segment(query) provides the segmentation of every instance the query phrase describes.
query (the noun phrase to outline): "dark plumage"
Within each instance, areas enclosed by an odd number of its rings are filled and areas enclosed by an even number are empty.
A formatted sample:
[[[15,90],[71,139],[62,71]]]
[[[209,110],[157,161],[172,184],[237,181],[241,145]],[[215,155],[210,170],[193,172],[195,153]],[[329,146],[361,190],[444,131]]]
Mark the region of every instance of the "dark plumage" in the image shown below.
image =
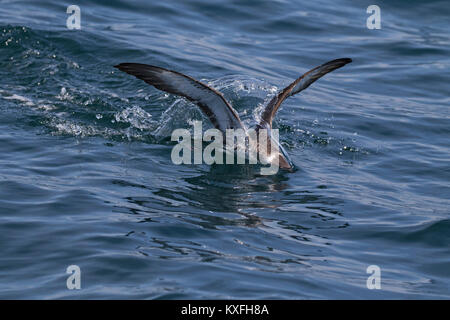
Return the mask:
[[[160,67],[136,63],[122,63],[114,67],[122,71],[132,75],[163,91],[184,97],[190,101],[198,105],[215,127],[225,133],[226,129],[245,129],[237,113],[225,99],[221,93],[214,89],[186,75]],[[264,128],[271,130],[272,126],[272,121],[276,113],[285,99],[307,88],[314,82],[326,74],[343,66],[353,61],[349,58],[342,58],[333,60],[312,69],[304,74],[289,85],[272,98],[263,111],[257,129]],[[279,163],[281,168],[291,169],[292,165],[287,159],[282,148],[280,148]]]

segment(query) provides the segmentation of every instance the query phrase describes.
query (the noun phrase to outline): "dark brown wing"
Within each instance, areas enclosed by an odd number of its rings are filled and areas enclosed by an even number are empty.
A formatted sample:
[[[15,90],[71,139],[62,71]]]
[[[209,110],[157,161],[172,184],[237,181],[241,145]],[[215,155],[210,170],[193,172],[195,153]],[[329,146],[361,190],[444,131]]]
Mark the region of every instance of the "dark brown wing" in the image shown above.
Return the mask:
[[[289,97],[305,89],[318,79],[326,74],[343,66],[348,63],[353,61],[349,58],[343,58],[339,59],[333,60],[314,68],[304,74],[292,83],[277,94],[267,105],[261,115],[260,126],[264,128],[267,124],[272,128],[272,121],[277,111],[284,100]]]
[[[225,99],[221,93],[190,77],[177,72],[154,66],[144,64],[132,63],[122,63],[114,67],[122,71],[141,79],[160,90],[177,95],[182,96],[197,104],[200,108],[210,120],[216,128],[224,132],[228,129],[244,128],[240,119],[237,113]]]

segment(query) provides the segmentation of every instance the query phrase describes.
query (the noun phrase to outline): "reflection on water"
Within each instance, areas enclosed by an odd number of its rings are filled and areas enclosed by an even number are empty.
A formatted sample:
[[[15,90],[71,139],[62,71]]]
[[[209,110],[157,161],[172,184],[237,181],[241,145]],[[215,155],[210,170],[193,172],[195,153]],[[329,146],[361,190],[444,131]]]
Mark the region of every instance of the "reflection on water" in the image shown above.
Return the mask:
[[[203,244],[203,231],[198,240],[170,240],[167,235],[179,234],[180,236],[192,233],[192,228],[226,233],[240,228],[245,233],[247,228],[257,228],[263,237],[268,239],[272,237],[290,242],[311,243],[315,246],[327,246],[332,244],[327,238],[314,230],[315,226],[308,226],[307,217],[304,224],[290,222],[285,219],[286,213],[295,214],[309,214],[314,211],[313,217],[318,218],[322,221],[321,228],[328,228],[324,223],[332,222],[335,216],[342,216],[338,209],[340,202],[335,199],[329,199],[312,191],[305,190],[297,192],[289,191],[289,172],[271,176],[260,176],[258,167],[245,165],[217,165],[206,168],[199,174],[184,178],[180,187],[158,188],[154,186],[132,185],[147,190],[148,195],[139,197],[125,196],[126,202],[131,204],[128,212],[139,216],[139,222],[155,226],[160,219],[172,221],[170,229],[163,228],[165,237],[155,237],[153,233],[142,232],[146,245],[137,247],[138,252],[147,255],[157,251],[160,257],[164,259],[175,258],[179,255],[195,255],[202,261],[213,261],[218,258],[227,259],[241,259],[263,265],[267,267],[271,266],[281,272],[285,269],[278,264],[299,263],[304,264],[310,259],[307,253],[289,253],[289,257],[282,254],[280,259],[272,258],[275,244],[265,247],[259,247],[260,255],[256,257],[236,255],[220,248],[204,249],[211,246]],[[248,248],[258,246],[259,240],[246,242],[244,237],[232,241]],[[348,221],[337,225],[330,225],[329,228],[345,228],[349,226]],[[114,183],[126,187],[131,184],[116,180]],[[304,213],[297,211],[300,203],[305,209]],[[164,208],[164,216],[161,215],[161,208]],[[289,209],[290,204],[296,206]],[[319,190],[326,188],[322,185]],[[161,203],[160,207],[154,204]],[[134,234],[131,230],[128,235]]]

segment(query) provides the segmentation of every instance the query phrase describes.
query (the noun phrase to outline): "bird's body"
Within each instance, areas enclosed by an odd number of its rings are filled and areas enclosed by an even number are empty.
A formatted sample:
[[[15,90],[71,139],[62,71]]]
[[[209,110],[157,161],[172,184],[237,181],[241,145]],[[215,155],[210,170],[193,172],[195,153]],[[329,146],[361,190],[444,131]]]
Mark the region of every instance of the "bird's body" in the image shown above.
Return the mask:
[[[181,96],[198,105],[203,112],[210,120],[215,127],[224,133],[229,129],[241,129],[246,130],[237,113],[233,108],[225,99],[221,93],[210,87],[186,75],[160,67],[136,63],[122,63],[114,67],[122,71],[132,75],[161,90],[169,93]],[[269,137],[271,137],[272,121],[277,111],[285,99],[305,89],[322,76],[351,62],[352,60],[348,58],[343,58],[330,61],[307,72],[281,91],[271,99],[261,114],[261,118],[255,129],[257,132],[262,129],[267,130]],[[291,169],[293,165],[283,148],[275,140],[268,138],[267,143],[266,150],[271,150],[270,146],[273,142],[278,144],[278,163],[280,168],[287,169]]]

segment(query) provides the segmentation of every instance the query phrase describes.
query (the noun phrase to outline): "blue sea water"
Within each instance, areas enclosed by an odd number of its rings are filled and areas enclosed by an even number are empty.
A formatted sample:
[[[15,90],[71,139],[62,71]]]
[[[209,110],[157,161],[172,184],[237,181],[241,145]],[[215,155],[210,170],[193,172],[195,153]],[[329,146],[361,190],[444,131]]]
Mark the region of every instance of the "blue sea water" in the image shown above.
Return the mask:
[[[44,1],[0,1],[0,299],[217,299],[450,299],[450,45],[449,28],[450,4],[446,1],[252,1],[78,1],[71,3]],[[175,165],[171,161],[170,133],[177,128],[189,128],[192,120],[205,120],[197,107],[183,99],[164,93],[112,67],[121,62],[147,63],[177,70],[205,82],[224,93],[246,123],[252,122],[257,111],[278,91],[306,71],[329,60],[349,56],[354,62],[322,78],[302,93],[286,100],[274,124],[297,170],[270,176],[257,175],[246,166]],[[67,8],[72,3],[81,9],[81,30],[66,29]],[[68,290],[66,267],[77,264],[81,270],[81,290]],[[368,5],[377,4],[381,10],[381,29],[367,29]],[[368,266],[377,265],[381,271],[381,289],[367,289]]]

